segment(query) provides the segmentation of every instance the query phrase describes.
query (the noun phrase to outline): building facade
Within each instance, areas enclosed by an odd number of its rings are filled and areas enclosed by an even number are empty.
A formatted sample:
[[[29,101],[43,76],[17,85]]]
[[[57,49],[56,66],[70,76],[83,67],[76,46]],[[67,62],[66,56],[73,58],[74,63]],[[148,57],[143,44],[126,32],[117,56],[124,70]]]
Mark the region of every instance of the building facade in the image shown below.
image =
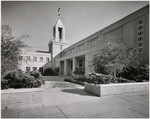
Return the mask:
[[[71,76],[76,67],[85,68],[85,75],[89,74],[88,73],[93,71],[93,68],[91,68],[91,62],[94,55],[98,53],[100,49],[101,49],[111,42],[116,43],[121,42],[132,45],[138,47],[138,51],[139,55],[142,59],[141,64],[149,64],[149,6],[146,6],[141,9],[127,16],[120,20],[101,30],[100,30],[84,39],[64,49],[64,50],[60,48],[60,46],[65,44],[63,43],[65,40],[64,38],[62,42],[58,39],[59,36],[61,34],[59,28],[54,30],[54,38],[54,42],[58,42],[59,41],[59,48],[58,49],[54,43],[54,46],[51,42],[50,47],[52,55],[52,63],[54,67],[58,67],[60,68],[59,73],[61,75]],[[65,34],[65,31],[63,31],[63,34]],[[56,50],[60,49],[59,50],[59,51]],[[55,34],[60,34],[58,35]]]
[[[19,58],[20,62],[20,66],[19,64],[21,70],[26,71],[34,71],[39,70],[42,74],[43,72],[46,68],[51,67],[51,57],[49,52],[45,52],[33,51],[32,52],[30,51],[28,52],[23,52],[21,56]],[[48,65],[45,65],[46,64]]]

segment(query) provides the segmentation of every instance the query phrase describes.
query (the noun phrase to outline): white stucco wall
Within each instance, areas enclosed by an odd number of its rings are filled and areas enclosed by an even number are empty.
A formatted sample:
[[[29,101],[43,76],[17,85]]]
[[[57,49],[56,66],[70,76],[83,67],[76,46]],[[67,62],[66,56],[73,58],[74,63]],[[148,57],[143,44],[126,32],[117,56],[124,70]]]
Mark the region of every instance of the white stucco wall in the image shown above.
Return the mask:
[[[22,53],[21,57],[22,56],[23,56],[23,60],[21,61],[20,62],[20,66],[19,64],[20,69],[23,69],[21,70],[26,71],[26,67],[30,67],[32,72],[33,68],[33,67],[37,67],[37,69],[38,69],[47,63],[48,61],[46,61],[46,58],[49,58],[49,61],[51,60],[50,53],[46,53],[34,52],[28,52],[26,53]],[[27,61],[26,56],[30,56],[30,61]],[[34,61],[33,58],[34,56],[37,57],[37,61]],[[43,61],[40,61],[40,57],[43,57]]]

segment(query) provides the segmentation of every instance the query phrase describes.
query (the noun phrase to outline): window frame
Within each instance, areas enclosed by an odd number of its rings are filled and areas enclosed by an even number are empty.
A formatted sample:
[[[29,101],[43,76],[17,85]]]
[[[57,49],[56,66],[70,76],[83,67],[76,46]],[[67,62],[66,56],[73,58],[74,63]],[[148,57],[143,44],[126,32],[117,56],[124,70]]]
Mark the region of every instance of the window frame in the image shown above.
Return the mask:
[[[37,61],[37,57],[35,56],[33,56],[33,61]]]

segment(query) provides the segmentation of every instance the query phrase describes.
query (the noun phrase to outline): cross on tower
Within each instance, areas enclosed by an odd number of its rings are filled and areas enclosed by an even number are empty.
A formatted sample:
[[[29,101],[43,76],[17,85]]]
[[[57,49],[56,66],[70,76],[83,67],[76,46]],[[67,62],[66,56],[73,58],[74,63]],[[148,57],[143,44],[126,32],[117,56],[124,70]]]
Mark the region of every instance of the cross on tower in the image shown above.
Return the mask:
[[[60,18],[60,8],[58,8],[58,18]]]

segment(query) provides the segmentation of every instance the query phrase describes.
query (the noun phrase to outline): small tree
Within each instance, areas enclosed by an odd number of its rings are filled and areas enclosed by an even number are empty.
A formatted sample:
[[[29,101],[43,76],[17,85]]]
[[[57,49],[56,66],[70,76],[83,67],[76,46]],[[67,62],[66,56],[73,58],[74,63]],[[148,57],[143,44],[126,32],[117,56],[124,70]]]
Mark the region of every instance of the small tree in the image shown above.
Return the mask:
[[[20,41],[23,39],[29,37],[26,35],[22,35],[22,36],[18,38],[12,37],[11,30],[10,26],[8,25],[2,25],[1,28],[1,71],[2,75],[9,70],[19,69],[18,68],[19,61],[19,57],[21,54],[21,49],[26,47],[26,46],[23,41]]]
[[[93,65],[95,69],[96,72],[102,72],[100,73],[110,74],[114,76],[115,78],[117,74],[118,73],[122,72],[124,68],[131,66],[135,67],[139,65],[139,59],[136,48],[131,46],[126,45],[122,43],[117,44],[115,43],[108,43],[104,48],[100,50],[100,52],[96,55],[94,56],[93,61]]]

